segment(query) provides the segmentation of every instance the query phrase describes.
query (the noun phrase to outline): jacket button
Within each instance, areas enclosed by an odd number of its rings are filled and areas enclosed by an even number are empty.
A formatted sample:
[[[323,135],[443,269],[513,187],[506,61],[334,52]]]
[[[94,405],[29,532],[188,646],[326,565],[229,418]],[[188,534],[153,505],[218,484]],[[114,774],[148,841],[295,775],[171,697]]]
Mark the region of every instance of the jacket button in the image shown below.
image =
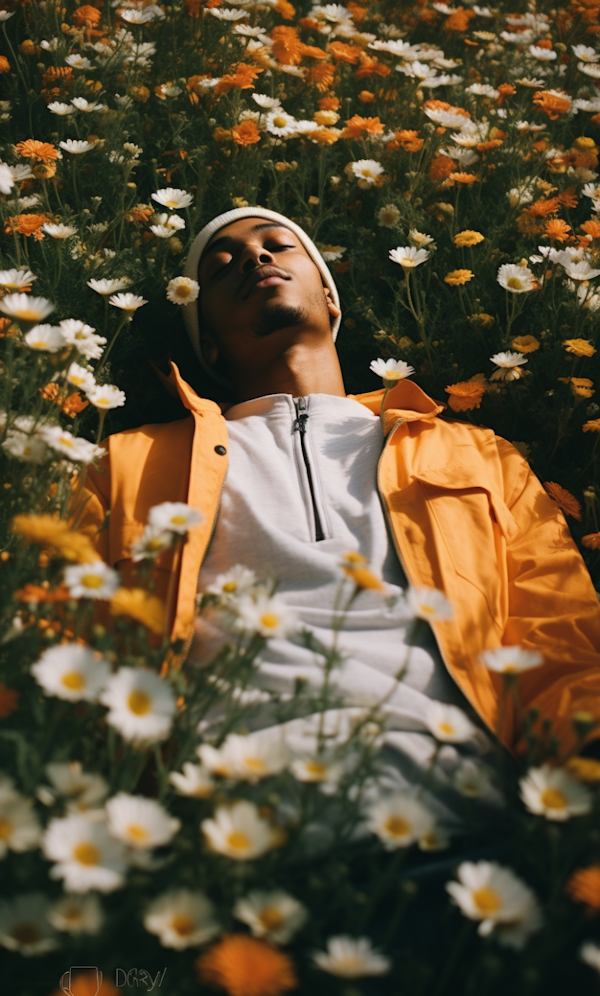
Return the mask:
[[[225,446],[221,445],[217,445],[214,449],[217,454],[220,455],[226,455],[227,451]]]

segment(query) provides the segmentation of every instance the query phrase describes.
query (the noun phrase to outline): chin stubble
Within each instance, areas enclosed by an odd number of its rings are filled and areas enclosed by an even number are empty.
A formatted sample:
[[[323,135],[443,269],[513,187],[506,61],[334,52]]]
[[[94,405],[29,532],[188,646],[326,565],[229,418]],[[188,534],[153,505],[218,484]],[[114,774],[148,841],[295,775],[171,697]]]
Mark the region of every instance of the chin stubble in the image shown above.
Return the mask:
[[[308,312],[303,308],[299,306],[292,306],[280,304],[268,309],[259,322],[250,327],[251,333],[258,338],[265,338],[283,329],[295,327],[305,322],[308,318]]]

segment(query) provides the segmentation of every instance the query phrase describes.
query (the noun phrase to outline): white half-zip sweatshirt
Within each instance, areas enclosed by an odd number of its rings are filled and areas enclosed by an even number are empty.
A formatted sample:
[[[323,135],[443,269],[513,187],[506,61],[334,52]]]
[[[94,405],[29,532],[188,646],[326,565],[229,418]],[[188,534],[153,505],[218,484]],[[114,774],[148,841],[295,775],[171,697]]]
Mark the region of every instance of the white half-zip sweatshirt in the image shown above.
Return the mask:
[[[391,695],[386,705],[388,728],[385,738],[400,784],[409,786],[419,782],[436,746],[424,722],[424,710],[431,699],[461,706],[477,725],[478,721],[442,662],[432,633],[427,633],[419,646],[407,647],[406,639],[412,620],[404,595],[407,582],[391,541],[376,484],[377,465],[384,444],[380,419],[353,399],[320,394],[297,399],[280,393],[237,404],[226,411],[229,439],[229,464],[215,532],[199,576],[200,593],[236,563],[252,569],[259,579],[277,578],[279,595],[298,613],[302,626],[326,646],[332,646],[333,609],[340,585],[342,556],[352,549],[360,552],[387,585],[386,597],[372,590],[362,591],[345,617],[338,643],[346,662],[334,673],[337,688],[348,707],[369,706]],[[305,678],[318,688],[323,678],[323,659],[307,649],[301,636],[271,639],[261,656],[256,682],[260,686],[290,695],[297,677]],[[462,758],[479,754],[487,748],[487,738],[480,726],[470,742],[458,748],[444,746],[442,762],[449,777]],[[215,649],[210,626],[199,619],[189,658],[205,664]],[[407,672],[399,685],[394,677],[404,665]],[[391,610],[386,603],[390,594],[397,600]],[[324,539],[317,539],[319,523]]]

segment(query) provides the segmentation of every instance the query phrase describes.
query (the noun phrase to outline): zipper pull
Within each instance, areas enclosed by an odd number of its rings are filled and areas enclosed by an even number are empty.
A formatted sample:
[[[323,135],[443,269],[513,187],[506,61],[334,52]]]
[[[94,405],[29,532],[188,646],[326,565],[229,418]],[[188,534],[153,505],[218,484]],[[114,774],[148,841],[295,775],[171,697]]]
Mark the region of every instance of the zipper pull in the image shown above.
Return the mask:
[[[293,424],[293,432],[299,431],[302,435],[306,430],[306,423],[309,416],[306,410],[306,399],[302,397],[294,402],[296,411],[296,418]]]

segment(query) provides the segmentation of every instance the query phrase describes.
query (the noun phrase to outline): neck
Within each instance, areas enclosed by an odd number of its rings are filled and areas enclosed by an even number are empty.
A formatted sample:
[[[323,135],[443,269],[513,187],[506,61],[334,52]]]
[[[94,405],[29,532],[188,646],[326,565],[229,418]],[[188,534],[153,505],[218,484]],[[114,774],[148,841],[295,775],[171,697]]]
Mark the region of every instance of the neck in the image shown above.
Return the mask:
[[[297,397],[318,393],[345,397],[346,393],[333,339],[317,344],[294,344],[256,371],[252,370],[250,376],[242,371],[235,379],[236,400],[240,402],[267,395],[285,393]]]

